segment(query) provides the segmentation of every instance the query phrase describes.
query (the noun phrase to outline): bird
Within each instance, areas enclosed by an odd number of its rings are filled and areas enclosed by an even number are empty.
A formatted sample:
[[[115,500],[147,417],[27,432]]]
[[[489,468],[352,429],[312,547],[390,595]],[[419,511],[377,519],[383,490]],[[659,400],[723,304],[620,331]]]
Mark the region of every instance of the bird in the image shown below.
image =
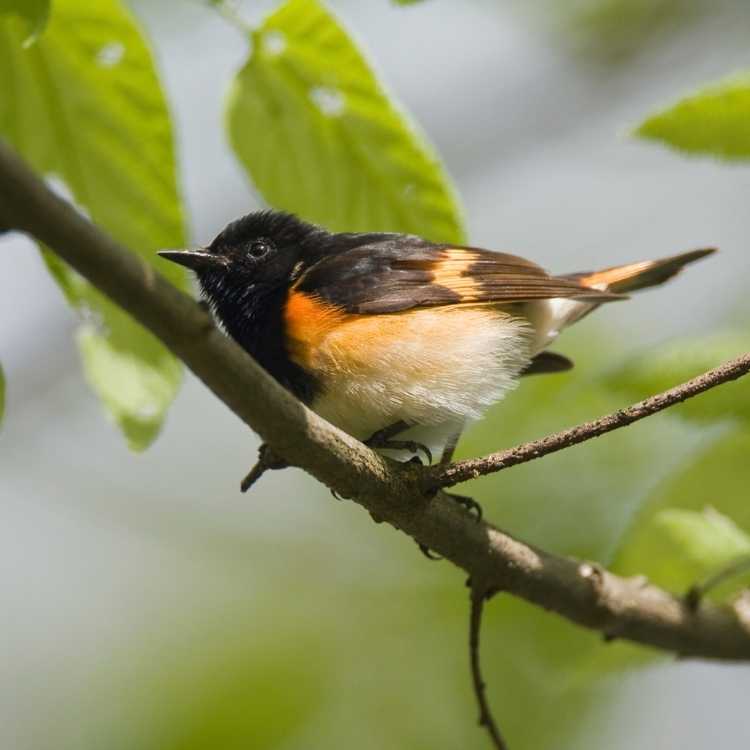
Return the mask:
[[[715,252],[715,248],[702,248],[659,259],[619,265],[596,271],[552,275],[535,263],[514,254],[433,241],[411,234],[372,232],[332,232],[281,210],[254,211],[228,224],[209,245],[191,249],[158,251],[161,257],[195,271],[203,299],[227,334],[252,356],[276,381],[323,418],[375,449],[423,455],[429,464],[438,449],[440,463],[450,463],[462,431],[515,388],[523,376],[566,371],[574,365],[567,357],[547,349],[561,332],[604,304],[629,298],[630,293],[663,284],[685,266]]]

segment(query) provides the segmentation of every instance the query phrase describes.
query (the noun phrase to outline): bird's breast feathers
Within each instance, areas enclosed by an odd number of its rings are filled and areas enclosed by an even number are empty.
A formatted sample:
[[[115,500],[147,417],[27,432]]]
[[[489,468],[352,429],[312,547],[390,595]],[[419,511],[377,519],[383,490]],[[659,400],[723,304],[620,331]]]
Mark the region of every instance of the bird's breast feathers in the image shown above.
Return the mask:
[[[475,419],[516,384],[519,374],[531,359],[532,328],[524,318],[489,305],[456,305],[413,309],[397,313],[368,315],[346,313],[314,296],[293,290],[286,305],[285,324],[289,355],[294,362],[315,376],[320,385],[319,393],[311,405],[320,415],[356,437],[365,438],[387,425],[399,421],[421,425],[458,424]]]

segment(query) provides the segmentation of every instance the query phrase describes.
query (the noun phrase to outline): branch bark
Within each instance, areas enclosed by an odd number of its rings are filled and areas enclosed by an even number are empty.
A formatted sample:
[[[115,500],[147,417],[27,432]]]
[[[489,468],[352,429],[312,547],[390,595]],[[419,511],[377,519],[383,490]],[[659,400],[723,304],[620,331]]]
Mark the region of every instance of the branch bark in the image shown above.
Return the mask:
[[[48,189],[6,145],[0,141],[0,224],[27,233],[47,246],[164,342],[234,413],[271,445],[275,454],[311,474],[341,496],[352,498],[378,519],[382,519],[461,568],[488,587],[511,593],[601,633],[688,656],[733,660],[750,660],[750,602],[742,599],[730,606],[703,605],[695,612],[679,598],[642,581],[618,577],[593,564],[553,555],[519,541],[486,523],[478,523],[442,494],[428,491],[457,481],[511,465],[496,456],[458,464],[453,474],[390,462],[318,417],[277,384],[241,348],[215,328],[209,315],[190,298],[169,284],[154,268],[113,240]],[[570,445],[634,421],[633,415],[620,420],[608,429],[579,427],[567,432],[586,436],[570,441]],[[728,365],[736,377],[750,369],[749,356]],[[565,438],[550,436],[548,444],[566,448]],[[711,387],[724,380],[709,373]],[[540,449],[520,448],[524,456]],[[673,403],[668,396],[660,409]]]

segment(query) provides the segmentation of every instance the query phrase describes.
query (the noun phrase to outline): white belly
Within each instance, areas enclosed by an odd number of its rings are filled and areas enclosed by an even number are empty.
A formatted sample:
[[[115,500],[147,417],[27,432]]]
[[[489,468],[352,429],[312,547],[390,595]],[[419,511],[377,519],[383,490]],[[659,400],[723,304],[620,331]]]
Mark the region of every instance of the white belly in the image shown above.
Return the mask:
[[[378,430],[401,420],[410,424],[437,427],[437,433],[451,434],[467,421],[478,419],[488,407],[500,399],[517,384],[520,371],[528,364],[531,354],[532,330],[527,321],[484,307],[457,306],[444,308],[427,308],[396,315],[369,317],[333,329],[315,352],[315,368],[324,374],[325,390],[311,405],[317,413],[355,437],[365,439]]]

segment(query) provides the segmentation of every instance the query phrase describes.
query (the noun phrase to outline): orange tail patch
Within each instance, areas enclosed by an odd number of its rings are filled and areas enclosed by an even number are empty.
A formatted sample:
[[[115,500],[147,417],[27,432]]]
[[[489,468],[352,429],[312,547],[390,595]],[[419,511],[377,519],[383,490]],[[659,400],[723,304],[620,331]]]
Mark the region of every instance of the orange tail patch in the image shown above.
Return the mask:
[[[716,252],[716,248],[706,248],[688,252],[662,259],[650,261],[644,261],[605,269],[600,271],[575,275],[582,284],[599,290],[626,293],[662,284],[680,272],[683,267],[700,259]]]

